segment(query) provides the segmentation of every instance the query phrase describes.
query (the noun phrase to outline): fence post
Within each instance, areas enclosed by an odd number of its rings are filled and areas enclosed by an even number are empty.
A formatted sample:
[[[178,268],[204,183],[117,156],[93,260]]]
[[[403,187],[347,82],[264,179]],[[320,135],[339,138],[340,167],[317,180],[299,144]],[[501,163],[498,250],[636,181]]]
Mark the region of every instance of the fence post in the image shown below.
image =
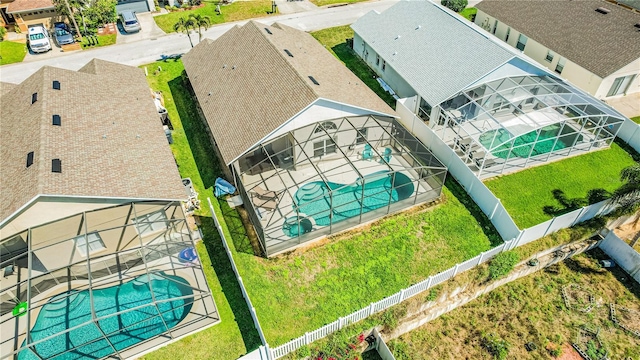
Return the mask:
[[[455,277],[458,271],[459,265],[460,264],[456,264],[454,267],[454,272],[452,276],[451,277],[451,278]]]
[[[399,303],[403,301],[404,301],[405,297],[404,299],[405,289],[401,289],[400,292],[400,298],[398,302]]]
[[[304,337],[304,341],[305,345],[309,345],[310,342],[309,337],[309,333],[307,332],[305,332]]]
[[[426,289],[425,290],[430,288],[432,283],[433,276],[429,276]]]
[[[481,252],[480,256],[479,254],[479,259],[476,265],[477,266],[481,264],[484,256],[485,252]]]
[[[369,310],[369,316],[373,315],[375,311],[374,312],[375,308],[374,303],[370,303]]]
[[[573,227],[577,222],[580,217],[586,209],[588,206],[586,207],[582,207],[580,211],[573,221],[572,222],[571,227]]]
[[[338,330],[341,330],[343,326],[343,318],[341,317],[339,317],[338,322]]]
[[[490,220],[492,220],[501,202],[499,198],[496,198],[497,200],[496,204],[490,216],[489,217]]]

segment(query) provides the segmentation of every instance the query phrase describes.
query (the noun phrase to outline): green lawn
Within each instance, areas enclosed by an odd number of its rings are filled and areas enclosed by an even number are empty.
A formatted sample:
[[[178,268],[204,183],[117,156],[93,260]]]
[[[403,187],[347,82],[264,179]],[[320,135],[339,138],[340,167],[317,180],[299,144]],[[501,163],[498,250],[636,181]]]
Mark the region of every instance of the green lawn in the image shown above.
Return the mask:
[[[470,7],[472,8],[466,8],[459,13],[462,16],[469,20],[469,21],[473,21],[473,19],[477,13],[477,8]]]
[[[487,186],[501,201],[518,226],[524,229],[551,219],[555,215],[560,215],[581,206],[580,202],[571,205],[571,200],[586,198],[590,190],[602,189],[611,192],[621,185],[620,176],[620,170],[634,163],[632,156],[614,142],[609,149],[597,151],[532,168],[486,181]],[[559,197],[554,195],[554,190],[562,190],[567,200],[562,205]]]
[[[27,48],[25,44],[16,42],[8,41],[0,41],[0,65],[22,62],[27,52]]]
[[[366,0],[310,0],[311,2],[317,6],[321,6],[337,4],[347,4],[365,1],[368,1]]]
[[[251,1],[236,1],[228,5],[221,5],[221,14],[220,15],[215,12],[215,8],[219,1],[203,1],[205,6],[197,9],[173,12],[166,14],[154,17],[157,24],[164,32],[169,33],[174,32],[173,25],[182,17],[186,18],[191,14],[198,14],[209,17],[212,25],[217,24],[265,16],[271,9],[272,2],[268,0],[253,0]]]
[[[349,25],[324,29],[319,31],[310,33],[323,45],[370,88],[388,104],[395,109],[396,101],[390,94],[383,90],[375,78],[375,74],[364,61],[355,54],[350,45],[347,44],[347,39],[352,39],[354,35],[353,31]]]
[[[640,116],[636,116],[636,117],[629,118],[633,121],[639,124],[640,124]]]
[[[222,322],[207,329],[145,356],[148,359],[235,359],[260,346],[260,341],[219,237],[211,218],[205,216],[202,220],[202,230],[205,238],[197,247],[209,285],[212,291]],[[200,145],[192,136],[199,133],[203,130],[195,112],[192,101],[183,85],[180,77],[183,67],[179,60],[149,64],[149,75],[148,80],[152,89],[162,91],[168,111],[174,127],[172,149],[178,163],[181,176],[191,178],[197,191],[205,202],[207,196],[212,197],[212,182],[203,183],[203,177],[209,181],[213,175],[206,170],[217,166],[208,155],[203,153],[207,148]],[[208,207],[203,207],[200,214],[209,215]],[[157,75],[152,74],[159,65],[163,70]],[[199,161],[197,166],[193,156]]]
[[[117,34],[110,34],[108,35],[98,35],[94,36],[96,37],[98,41],[98,45],[94,45],[91,47],[99,47],[111,45],[116,44]],[[83,47],[89,43],[87,36],[83,37],[82,45]]]

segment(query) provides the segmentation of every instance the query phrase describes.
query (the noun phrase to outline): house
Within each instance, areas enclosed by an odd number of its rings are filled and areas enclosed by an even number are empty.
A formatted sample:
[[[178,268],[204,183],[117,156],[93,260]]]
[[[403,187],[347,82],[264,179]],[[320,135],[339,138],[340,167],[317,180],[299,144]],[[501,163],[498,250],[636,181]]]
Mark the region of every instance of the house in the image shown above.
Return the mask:
[[[77,72],[45,66],[18,85],[0,85],[0,177],[2,181],[0,216],[0,331],[3,335],[0,345],[0,358],[34,359],[55,357],[63,353],[70,358],[80,358],[85,353],[97,358],[113,356],[129,358],[218,322],[219,317],[195,250],[195,245],[180,202],[187,197],[142,69],[94,59]]]
[[[17,26],[22,32],[26,32],[31,25],[42,25],[46,28],[50,27],[54,21],[61,21],[56,17],[59,17],[51,0],[0,0],[0,25],[13,30],[10,26]]]
[[[382,13],[370,12],[351,25],[354,31],[353,50],[402,98],[398,103],[398,111],[407,127],[418,135],[426,125],[482,179],[553,160],[605,147],[613,141],[625,117],[615,110],[565,81],[554,72],[540,66],[534,61],[448,9],[429,1],[401,1]],[[414,123],[413,113],[420,118],[419,124]],[[427,144],[429,139],[419,136]]]
[[[555,72],[573,84],[599,99],[609,99],[640,92],[640,9],[634,9],[624,4],[599,0],[589,0],[573,1],[569,0],[549,1],[544,0],[516,1],[484,0],[477,5],[478,11],[474,22],[513,47],[519,50],[548,69]]]
[[[185,69],[209,129],[219,159],[224,164],[228,179],[235,182],[264,251],[269,256],[291,249],[301,244],[439,197],[447,170],[428,150],[397,122],[394,111],[309,34],[280,24],[270,26],[252,21],[241,27],[234,27],[215,41],[205,40],[182,57]]]

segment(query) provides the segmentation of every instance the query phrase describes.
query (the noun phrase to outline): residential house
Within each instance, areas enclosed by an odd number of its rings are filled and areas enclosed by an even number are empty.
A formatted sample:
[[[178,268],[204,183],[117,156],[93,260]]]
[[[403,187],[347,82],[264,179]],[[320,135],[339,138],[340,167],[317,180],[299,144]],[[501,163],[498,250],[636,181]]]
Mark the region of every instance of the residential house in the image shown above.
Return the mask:
[[[542,0],[512,1],[485,0],[477,4],[478,12],[475,19],[475,23],[510,45],[583,90],[599,99],[608,99],[640,93],[640,10],[601,0],[583,0],[579,1],[565,0],[552,1]]]
[[[55,18],[59,17],[51,0],[0,0],[0,25],[12,30],[11,26],[17,26],[21,32],[27,32],[29,26],[34,25],[42,25],[49,29],[53,21],[59,21]]]
[[[207,123],[217,153],[230,181],[235,182],[264,251],[268,257],[312,240],[344,230],[417,204],[436,199],[440,196],[446,170],[429,151],[396,121],[394,111],[309,34],[280,24],[270,26],[251,21],[242,27],[234,27],[215,41],[205,40],[183,56],[185,69]]]

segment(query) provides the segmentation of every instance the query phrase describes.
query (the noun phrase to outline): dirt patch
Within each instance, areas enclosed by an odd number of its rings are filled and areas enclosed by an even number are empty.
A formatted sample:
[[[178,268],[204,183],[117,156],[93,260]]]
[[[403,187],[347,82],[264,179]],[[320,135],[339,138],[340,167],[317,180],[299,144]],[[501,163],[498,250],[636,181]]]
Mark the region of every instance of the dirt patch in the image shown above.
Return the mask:
[[[556,359],[561,360],[584,360],[581,356],[570,344],[566,343],[562,346],[562,351],[560,356]]]
[[[625,225],[620,226],[614,229],[614,232],[619,238],[628,243],[640,232],[640,215],[636,221],[632,221]],[[639,244],[636,248],[640,248]]]

